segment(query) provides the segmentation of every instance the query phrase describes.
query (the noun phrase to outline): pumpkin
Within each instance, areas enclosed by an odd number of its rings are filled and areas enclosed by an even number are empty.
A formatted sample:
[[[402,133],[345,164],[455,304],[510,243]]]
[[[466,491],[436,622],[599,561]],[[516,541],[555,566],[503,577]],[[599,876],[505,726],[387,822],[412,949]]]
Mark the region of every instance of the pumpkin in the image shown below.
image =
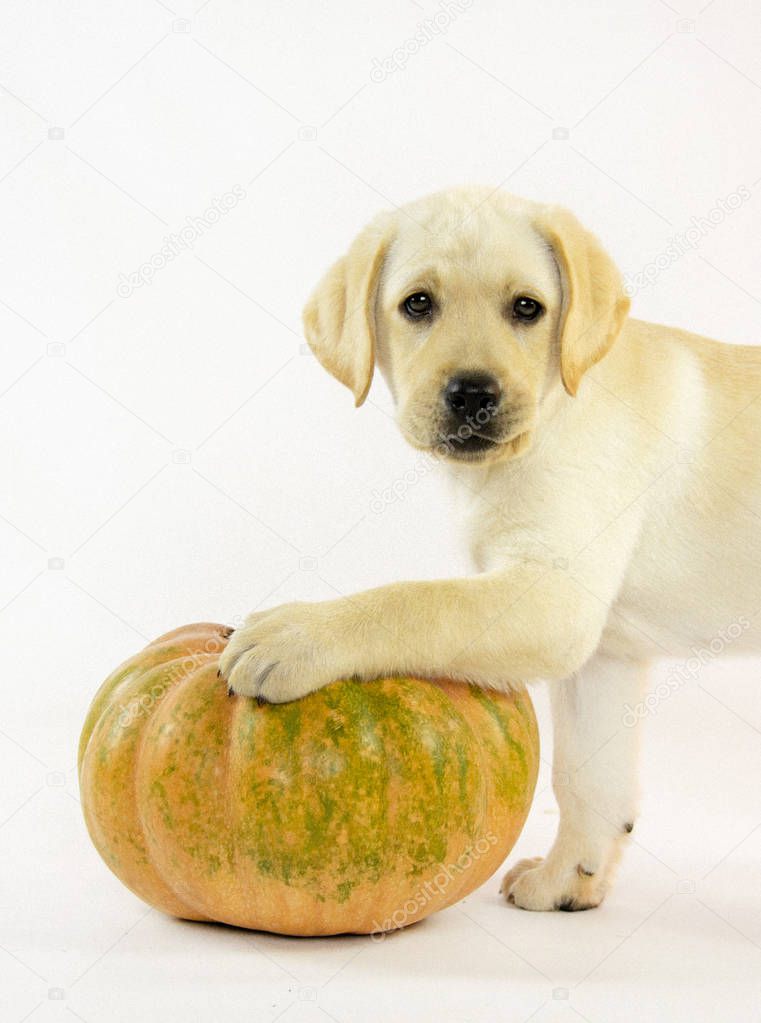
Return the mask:
[[[79,772],[83,809],[90,835],[107,866],[141,899],[171,915],[293,935],[381,932],[410,924],[470,893],[496,871],[518,838],[532,799],[540,754],[533,707],[526,693],[490,694],[464,683],[397,677],[368,682],[340,680],[294,703],[264,706],[246,697],[230,697],[218,673],[218,659],[231,630],[216,624],[195,624],[160,637],[117,669],[105,682],[93,701],[80,741]]]

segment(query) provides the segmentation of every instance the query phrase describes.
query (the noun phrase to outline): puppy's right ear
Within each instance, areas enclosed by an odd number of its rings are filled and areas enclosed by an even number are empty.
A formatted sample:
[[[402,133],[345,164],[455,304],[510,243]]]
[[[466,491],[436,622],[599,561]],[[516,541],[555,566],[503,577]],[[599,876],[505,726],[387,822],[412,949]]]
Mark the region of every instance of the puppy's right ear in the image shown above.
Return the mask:
[[[306,338],[312,350],[325,369],[354,393],[356,407],[364,402],[371,385],[375,361],[375,306],[382,266],[392,238],[392,218],[390,214],[382,214],[363,230],[353,243],[347,254],[336,262],[321,280],[310,297],[303,311],[303,323]]]

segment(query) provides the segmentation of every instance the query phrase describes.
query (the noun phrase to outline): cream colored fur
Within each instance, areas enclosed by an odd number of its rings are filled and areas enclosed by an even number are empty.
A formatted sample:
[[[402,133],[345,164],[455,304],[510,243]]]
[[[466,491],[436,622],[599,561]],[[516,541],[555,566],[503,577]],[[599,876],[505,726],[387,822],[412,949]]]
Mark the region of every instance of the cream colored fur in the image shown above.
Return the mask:
[[[720,344],[680,330],[630,319],[619,275],[598,241],[565,210],[482,189],[458,189],[428,197],[374,221],[320,283],[305,309],[305,334],[321,362],[363,402],[377,364],[394,394],[400,430],[416,448],[438,452],[461,500],[476,573],[469,578],[394,584],[325,603],[288,605],[251,615],[230,641],[221,665],[233,691],[277,702],[296,699],[336,678],[400,673],[457,677],[495,690],[543,679],[551,681],[555,732],[554,782],[561,815],[558,836],[546,859],[519,862],[506,877],[502,887],[508,899],[528,909],[587,908],[601,902],[637,811],[637,730],[626,721],[626,709],[642,700],[646,665],[654,658],[688,656],[739,620],[744,621],[732,652],[758,651],[761,646],[761,453],[761,349]],[[506,407],[496,422],[502,442],[481,460],[463,454],[456,438],[442,444],[441,392],[451,374],[464,370],[491,372],[500,382]],[[429,324],[412,324],[399,311],[406,296],[422,289],[435,295],[440,309]],[[546,314],[534,324],[516,324],[505,311],[519,293],[542,301]]]

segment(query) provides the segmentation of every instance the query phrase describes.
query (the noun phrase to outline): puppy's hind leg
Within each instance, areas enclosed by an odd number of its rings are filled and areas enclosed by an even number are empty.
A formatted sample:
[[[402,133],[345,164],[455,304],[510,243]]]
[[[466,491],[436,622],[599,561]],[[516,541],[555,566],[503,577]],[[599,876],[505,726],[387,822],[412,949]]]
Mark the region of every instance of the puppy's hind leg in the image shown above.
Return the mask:
[[[632,723],[630,707],[637,704],[644,692],[646,665],[613,659],[598,653],[573,677],[551,685],[554,737],[553,787],[561,811],[557,837],[546,859],[522,860],[506,874],[501,889],[507,900],[527,910],[580,910],[595,907],[603,900],[628,836],[634,826],[638,802],[639,726]]]

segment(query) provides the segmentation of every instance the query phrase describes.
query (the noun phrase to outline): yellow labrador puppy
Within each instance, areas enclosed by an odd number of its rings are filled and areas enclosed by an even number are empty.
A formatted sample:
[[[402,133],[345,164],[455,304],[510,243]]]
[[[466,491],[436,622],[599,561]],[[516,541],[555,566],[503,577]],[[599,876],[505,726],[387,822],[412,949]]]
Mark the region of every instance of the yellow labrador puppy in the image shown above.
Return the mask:
[[[230,641],[221,666],[233,692],[276,702],[293,700],[335,679],[352,675],[367,679],[390,673],[457,677],[494,690],[550,679],[555,727],[554,785],[561,812],[558,836],[546,859],[520,861],[505,877],[505,897],[527,910],[586,909],[601,902],[637,810],[637,728],[646,664],[656,656],[689,657],[731,631],[733,653],[759,649],[761,642],[761,348],[728,346],[675,329],[631,319],[619,273],[599,242],[567,211],[484,189],[455,189],[423,199],[371,223],[318,285],[304,312],[305,333],[319,361],[363,403],[377,363],[395,396],[399,428],[413,447],[439,455],[465,499],[468,531],[476,573],[470,578],[394,584],[321,604],[294,603],[251,615]]]

